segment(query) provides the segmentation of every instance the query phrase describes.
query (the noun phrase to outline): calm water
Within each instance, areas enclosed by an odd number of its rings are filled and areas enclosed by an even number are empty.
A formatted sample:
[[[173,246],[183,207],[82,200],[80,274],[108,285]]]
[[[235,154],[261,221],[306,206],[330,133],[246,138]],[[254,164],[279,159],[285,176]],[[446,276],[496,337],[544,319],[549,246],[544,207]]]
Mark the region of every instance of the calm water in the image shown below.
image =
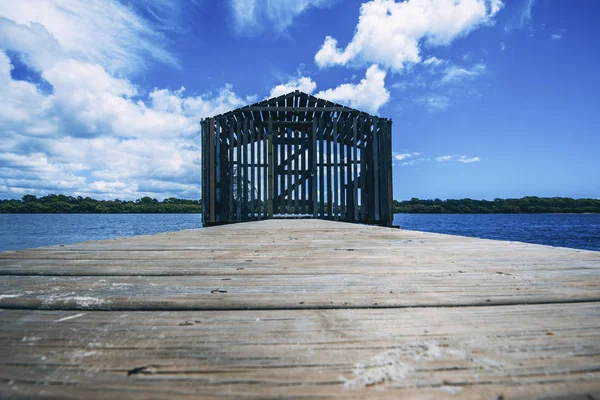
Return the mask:
[[[201,227],[201,214],[195,214],[0,214],[0,251],[11,250],[61,244],[67,244],[93,240],[98,240],[179,230],[197,228]]]
[[[44,246],[156,233],[201,227],[201,216],[197,214],[0,214],[0,251],[11,250]],[[517,241],[600,251],[600,214],[548,214],[526,215],[484,214],[473,215],[427,214],[395,214],[394,224],[408,229],[494,239]]]
[[[406,229],[492,239],[516,241],[556,246],[600,251],[600,214],[453,214],[395,214],[394,224]]]

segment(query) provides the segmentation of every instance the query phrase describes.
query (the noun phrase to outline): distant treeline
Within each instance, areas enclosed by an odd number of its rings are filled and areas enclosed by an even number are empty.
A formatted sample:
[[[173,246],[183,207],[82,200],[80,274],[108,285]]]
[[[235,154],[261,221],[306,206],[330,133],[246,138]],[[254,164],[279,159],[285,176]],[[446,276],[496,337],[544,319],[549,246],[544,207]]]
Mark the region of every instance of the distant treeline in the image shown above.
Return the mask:
[[[87,197],[77,197],[52,194],[38,198],[34,195],[27,194],[20,200],[0,200],[0,213],[201,213],[201,201],[172,198],[167,198],[162,201],[149,197],[143,197],[135,201],[113,200],[98,200]],[[531,197],[525,197],[517,199],[474,200],[470,199],[426,200],[416,198],[406,201],[393,201],[394,213],[528,213],[600,213],[600,199],[577,199],[558,197],[549,198]]]
[[[394,201],[394,213],[470,213],[524,213],[528,214],[543,213],[600,213],[600,199],[578,199],[559,197],[546,198],[534,197],[525,197],[518,199],[498,199],[490,200],[454,199],[442,200],[438,199],[432,200],[424,200],[416,198],[406,201]]]
[[[20,200],[0,200],[0,213],[201,213],[201,204],[199,200],[186,200],[174,198],[169,198],[165,199],[161,202],[154,198],[146,197],[133,201],[126,201],[117,199],[113,200],[98,200],[87,197],[77,197],[52,194],[38,198],[34,195],[27,194]]]

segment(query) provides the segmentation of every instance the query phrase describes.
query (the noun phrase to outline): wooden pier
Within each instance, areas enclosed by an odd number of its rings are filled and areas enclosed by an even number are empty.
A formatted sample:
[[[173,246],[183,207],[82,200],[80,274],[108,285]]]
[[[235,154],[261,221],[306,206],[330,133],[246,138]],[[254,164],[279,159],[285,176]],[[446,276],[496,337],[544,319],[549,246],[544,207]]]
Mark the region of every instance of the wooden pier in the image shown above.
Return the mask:
[[[453,236],[320,220],[268,220],[170,233],[0,253],[0,398],[44,397],[65,398],[268,398],[474,398],[478,399],[549,398],[600,399],[600,252]]]

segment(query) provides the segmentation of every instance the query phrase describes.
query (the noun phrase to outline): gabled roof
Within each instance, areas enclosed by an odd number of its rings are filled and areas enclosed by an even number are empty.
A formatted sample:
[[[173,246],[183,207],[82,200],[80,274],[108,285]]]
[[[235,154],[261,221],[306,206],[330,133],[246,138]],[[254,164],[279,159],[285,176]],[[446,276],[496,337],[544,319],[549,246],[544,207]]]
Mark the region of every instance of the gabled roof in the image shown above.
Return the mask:
[[[259,121],[265,121],[270,118],[274,120],[288,120],[288,118],[293,117],[297,120],[312,120],[317,113],[317,117],[323,116],[323,113],[337,113],[339,118],[343,113],[370,118],[374,117],[362,111],[344,106],[297,90],[281,96],[271,98],[249,105],[218,115],[214,116],[215,119],[235,117],[241,114],[242,116]]]

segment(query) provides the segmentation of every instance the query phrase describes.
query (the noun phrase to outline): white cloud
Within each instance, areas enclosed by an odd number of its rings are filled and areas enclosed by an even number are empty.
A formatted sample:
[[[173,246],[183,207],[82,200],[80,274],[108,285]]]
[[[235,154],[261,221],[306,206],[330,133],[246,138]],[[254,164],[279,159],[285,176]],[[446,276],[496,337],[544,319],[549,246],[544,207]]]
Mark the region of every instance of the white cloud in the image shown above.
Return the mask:
[[[39,69],[51,67],[53,62],[66,58],[72,58],[95,64],[99,64],[112,73],[118,71],[131,73],[144,67],[148,57],[173,65],[177,64],[176,59],[165,49],[166,39],[154,26],[134,13],[131,8],[113,0],[92,0],[83,2],[75,0],[52,1],[48,0],[0,0],[0,18],[0,47],[25,53],[30,65]]]
[[[449,97],[442,95],[432,94],[430,95],[422,96],[416,99],[415,101],[420,104],[424,105],[430,112],[443,111],[447,109],[450,105],[450,101]]]
[[[477,157],[470,157],[462,156],[457,160],[460,162],[464,163],[468,163],[479,162],[481,158]]]
[[[445,61],[434,56],[432,56],[423,61],[423,64],[429,66],[436,67],[445,63]]]
[[[479,162],[481,158],[477,157],[470,157],[463,155],[445,155],[443,156],[439,156],[434,159],[438,162],[446,162],[454,160],[464,163],[468,163]]]
[[[308,94],[312,94],[316,88],[316,83],[309,77],[299,77],[301,78],[291,80],[285,84],[281,84],[276,86],[271,89],[269,97],[275,97],[283,95],[296,90],[299,90]]]
[[[410,153],[394,154],[395,161],[396,160],[401,161],[412,157],[421,155],[421,153],[419,152],[412,152],[414,153]]]
[[[2,136],[0,143],[0,197],[20,196],[25,193],[42,194],[57,192],[106,198],[130,199],[145,196],[198,198],[200,177],[199,122],[201,118],[224,112],[251,102],[254,98],[240,98],[227,83],[219,90],[194,96],[186,96],[184,88],[174,90],[154,88],[149,94],[130,80],[129,74],[143,67],[150,57],[173,65],[177,62],[164,48],[164,38],[155,32],[155,25],[137,16],[132,9],[112,0],[84,2],[65,0],[59,2],[39,1],[12,2],[0,0],[0,73],[0,129]],[[18,58],[52,90],[42,90],[39,83],[18,80],[11,77],[12,62],[8,54]]]
[[[486,65],[479,63],[470,68],[459,67],[455,65],[448,67],[444,72],[444,74],[440,81],[442,84],[446,84],[468,78],[473,78],[481,75],[485,73],[486,69]]]
[[[249,34],[257,34],[269,28],[273,29],[277,33],[282,33],[293,23],[295,18],[310,8],[327,8],[339,0],[278,0],[274,1],[270,0],[230,0],[235,22],[235,28],[238,33]]]
[[[357,109],[366,111],[370,113],[375,113],[390,99],[390,93],[385,87],[385,79],[386,73],[376,65],[372,65],[366,72],[366,76],[357,84],[346,83],[334,88],[319,92],[315,96],[328,100],[341,103]]]
[[[500,0],[412,0],[401,2],[390,0],[373,0],[362,4],[359,19],[354,36],[345,49],[338,48],[338,41],[329,35],[315,57],[316,63],[321,67],[337,65],[378,63],[387,69],[400,70],[407,64],[421,62],[421,48],[422,44],[432,47],[449,45],[453,40],[464,35],[481,26],[493,23],[493,16],[504,6]]]
[[[558,34],[553,34],[549,37],[551,37],[551,39],[556,40],[560,40],[562,37],[562,35]]]
[[[520,29],[526,26],[532,19],[532,10],[537,0],[524,0],[523,4],[516,14],[508,23],[505,28],[505,31],[511,31],[516,29]]]
[[[504,42],[501,42],[500,45],[500,50],[503,51],[506,49],[506,46]]]

